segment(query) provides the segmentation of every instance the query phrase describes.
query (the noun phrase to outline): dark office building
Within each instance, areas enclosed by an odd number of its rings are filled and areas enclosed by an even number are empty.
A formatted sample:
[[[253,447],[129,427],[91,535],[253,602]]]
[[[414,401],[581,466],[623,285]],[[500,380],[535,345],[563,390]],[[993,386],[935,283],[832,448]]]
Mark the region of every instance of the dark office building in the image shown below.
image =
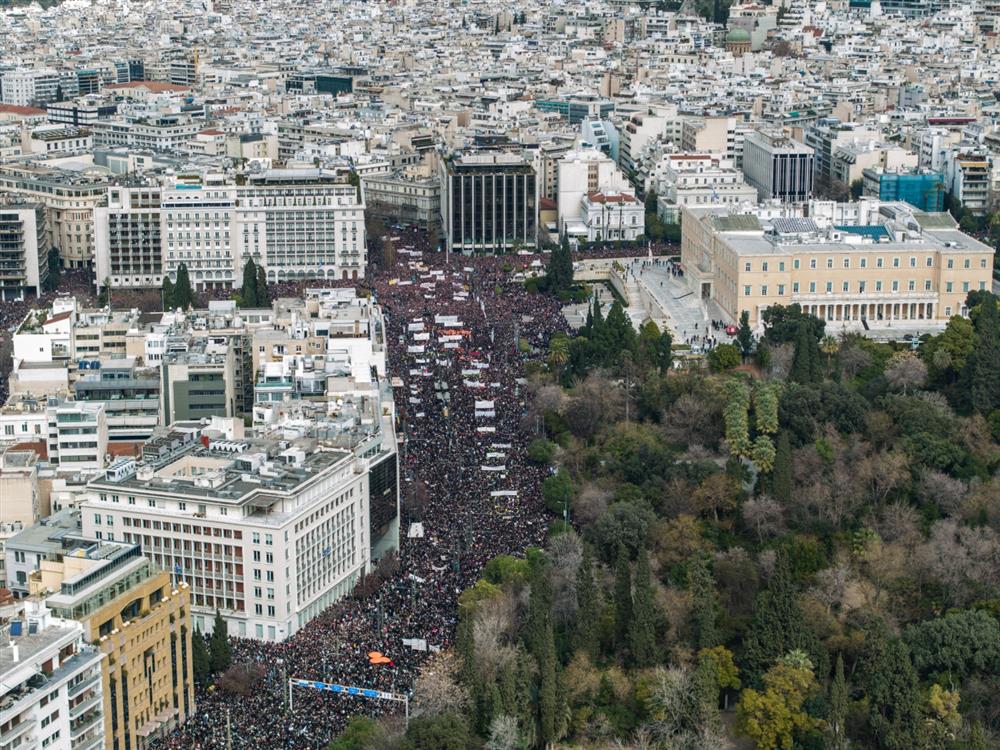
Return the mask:
[[[536,247],[538,219],[538,191],[535,169],[520,153],[486,152],[459,155],[443,160],[441,198],[442,225],[449,250],[472,253],[479,251],[491,252],[520,248]]]

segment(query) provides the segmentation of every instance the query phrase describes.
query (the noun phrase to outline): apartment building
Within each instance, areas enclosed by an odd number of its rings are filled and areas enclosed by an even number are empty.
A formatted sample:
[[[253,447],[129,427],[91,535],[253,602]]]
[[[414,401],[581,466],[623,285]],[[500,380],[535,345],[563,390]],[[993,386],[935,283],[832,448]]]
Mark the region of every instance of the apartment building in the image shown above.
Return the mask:
[[[213,416],[232,417],[235,413],[235,350],[226,344],[207,340],[193,340],[183,351],[169,351],[164,355],[160,369],[160,412],[164,424],[168,425],[181,420],[196,420]]]
[[[33,129],[23,143],[23,149],[25,153],[50,156],[79,153],[93,149],[93,139],[89,130],[73,126],[47,125]]]
[[[54,616],[82,623],[86,640],[107,657],[102,660],[99,685],[95,683],[94,696],[103,695],[103,747],[115,750],[146,748],[156,739],[164,736],[194,712],[194,700],[189,589],[182,581],[175,585],[167,573],[158,569],[144,556],[138,544],[113,541],[114,533],[111,529],[95,531],[95,538],[78,537],[59,559],[43,560],[29,578],[30,595],[42,598]]]
[[[402,170],[387,174],[375,174],[367,176],[363,179],[366,212],[370,215],[388,222],[429,229],[439,225],[441,213],[441,186],[437,175],[409,173]]]
[[[227,440],[204,433],[180,437],[169,434],[151,439],[140,463],[116,479],[97,479],[87,488],[91,496],[81,504],[85,533],[122,533],[124,540],[141,544],[145,555],[191,586],[193,623],[202,633],[211,631],[214,612],[220,611],[233,635],[282,642],[352,588],[372,563],[373,494],[385,489],[376,479],[375,466],[391,466],[392,488],[396,488],[395,443],[373,433],[360,445],[364,453],[305,438],[293,440],[261,439]],[[396,491],[391,493],[394,514],[398,508]],[[157,442],[173,441],[168,451]]]
[[[39,204],[0,204],[0,302],[23,300],[28,296],[37,296],[42,292],[48,277],[49,238],[44,208]]]
[[[634,196],[634,191],[619,168],[609,156],[593,147],[569,152],[558,163],[558,183],[557,204],[559,235],[567,233],[573,236],[586,236],[589,206],[583,204],[589,194],[619,195],[624,193]]]
[[[95,146],[110,148],[126,147],[137,150],[144,150],[160,153],[182,152],[188,143],[205,127],[205,120],[181,114],[170,114],[153,117],[146,117],[130,119],[120,118],[96,121],[91,126]]]
[[[48,431],[48,459],[50,463],[58,464],[61,470],[72,471],[100,470],[104,467],[107,454],[108,438],[108,426],[105,404],[101,402],[79,402],[55,398],[50,400],[47,407]]]
[[[815,178],[828,183],[833,177],[833,154],[838,147],[854,144],[863,144],[880,140],[879,133],[856,123],[845,123],[834,117],[820,119],[817,123],[805,130],[804,143],[813,150],[814,159],[813,163]]]
[[[441,198],[442,223],[448,250],[467,252],[506,250],[515,247],[531,248],[536,246],[538,227],[538,187],[535,170],[522,154],[508,152],[482,152],[458,154],[441,160],[442,193]]]
[[[699,118],[687,117],[682,120],[681,130],[680,151],[690,153],[711,153],[740,167],[742,161],[746,134],[752,130],[752,126],[734,117],[703,117]]]
[[[60,85],[60,77],[57,71],[48,68],[44,69],[20,70],[9,71],[0,76],[0,90],[2,90],[4,103],[22,106],[35,106],[58,100],[57,91]]]
[[[800,202],[808,200],[812,193],[814,176],[813,149],[787,137],[783,133],[754,131],[746,136],[742,169],[748,184],[756,188],[759,201],[777,199],[784,202]]]
[[[266,268],[269,280],[275,282],[305,278],[358,279],[364,277],[367,263],[367,249],[364,220],[365,204],[363,191],[349,184],[344,173],[318,169],[285,169],[248,175],[244,186],[236,186],[236,225],[233,229],[239,243],[238,255],[244,258],[251,257]]]
[[[660,219],[667,223],[679,223],[681,206],[712,205],[736,205],[746,202],[757,202],[757,190],[744,181],[742,172],[735,168],[732,163],[707,153],[678,153],[664,155],[657,164],[656,169],[650,179],[650,186],[657,196],[657,212]]]
[[[82,372],[72,387],[77,402],[103,403],[107,427],[109,444],[141,441],[150,437],[160,421],[159,416],[160,373],[154,368],[139,368],[133,358],[99,360],[100,369]]]
[[[159,185],[134,186],[114,186],[107,190],[107,205],[94,208],[95,278],[102,283],[108,282],[113,288],[161,286],[163,278],[163,246],[161,230],[162,217]]]
[[[44,748],[48,750],[97,750],[104,747],[104,724],[101,670],[105,655],[87,643],[83,627],[77,622],[54,617],[42,602],[28,601],[20,613],[3,628],[4,644],[0,651],[0,732],[5,748]]]
[[[0,190],[20,201],[42,204],[45,208],[48,245],[57,248],[64,266],[68,268],[90,267],[94,252],[94,209],[106,199],[107,178],[98,172],[74,171],[48,166],[43,163],[25,162],[21,163],[8,163],[0,166]]]
[[[735,321],[746,310],[752,325],[759,325],[761,312],[771,305],[796,303],[837,327],[874,327],[908,325],[930,329],[942,327],[954,315],[966,315],[965,298],[970,291],[991,288],[994,249],[960,232],[948,214],[923,213],[906,204],[865,200],[851,205],[812,201],[808,212],[787,210],[782,216],[763,209],[739,214],[727,208],[682,208],[682,261],[691,290],[705,299],[712,299]]]

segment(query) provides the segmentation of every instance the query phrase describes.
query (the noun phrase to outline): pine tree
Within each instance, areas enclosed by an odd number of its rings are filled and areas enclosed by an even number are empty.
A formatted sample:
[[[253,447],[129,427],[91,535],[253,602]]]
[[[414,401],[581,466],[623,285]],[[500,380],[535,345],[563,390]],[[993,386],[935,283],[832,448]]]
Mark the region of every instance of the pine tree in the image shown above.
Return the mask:
[[[846,718],[848,707],[848,688],[845,677],[842,653],[838,655],[835,670],[835,676],[830,688],[829,703],[829,715],[827,724],[830,742],[830,750],[843,750],[847,747],[846,726]]]
[[[776,448],[775,459],[772,477],[772,497],[784,508],[789,507],[792,499],[793,486],[791,446],[787,431],[783,430],[779,434]]]
[[[717,624],[720,609],[714,578],[705,558],[698,555],[691,563],[688,570],[688,579],[692,602],[691,619],[695,649],[711,649],[722,642]]]
[[[582,560],[577,570],[576,581],[577,611],[574,638],[576,648],[581,649],[595,660],[598,654],[598,641],[597,624],[600,610],[599,593],[594,580],[592,566],[592,559],[589,548],[585,548]]]
[[[271,300],[267,284],[266,271],[263,266],[257,266],[257,276],[255,285],[257,306],[264,308],[271,306]]]
[[[755,603],[754,615],[745,640],[743,660],[747,683],[759,687],[761,678],[777,659],[790,651],[801,650],[807,654],[815,667],[815,672],[822,680],[829,672],[829,657],[824,647],[813,632],[806,626],[802,612],[799,606],[788,560],[785,554],[778,554],[774,571],[767,587],[758,594]]]
[[[629,626],[629,641],[632,663],[639,668],[651,667],[658,661],[655,634],[655,624],[656,614],[648,555],[645,549],[640,549],[635,578],[635,587],[632,607],[633,611]]]
[[[859,667],[860,679],[868,699],[868,717],[875,747],[881,750],[911,750],[921,745],[921,699],[917,674],[911,662],[906,645],[899,638],[890,638],[884,624],[878,622],[866,632],[865,646]]]
[[[174,286],[168,275],[164,274],[161,290],[162,304],[164,311],[172,310],[175,308],[174,301]]]
[[[621,651],[627,647],[629,628],[632,617],[632,605],[631,572],[629,562],[624,547],[619,547],[616,565],[616,573],[614,593],[615,615],[615,633],[617,646]]]
[[[258,306],[257,301],[257,267],[253,258],[249,258],[246,263],[243,270],[243,278],[240,296],[240,303],[243,308],[253,308]]]
[[[210,642],[210,663],[211,671],[217,674],[225,671],[231,665],[231,649],[228,639],[227,626],[219,611],[217,610]]]
[[[196,629],[192,638],[192,662],[195,681],[202,684],[206,681],[210,673],[210,657],[204,636]]]
[[[1000,407],[1000,312],[998,312],[996,296],[989,294],[984,294],[975,323],[976,339],[976,346],[967,358],[966,366],[968,373],[967,377],[972,409],[986,416]]]
[[[186,310],[193,304],[194,296],[186,264],[182,263],[178,266],[176,282],[174,286],[172,300],[174,306]]]

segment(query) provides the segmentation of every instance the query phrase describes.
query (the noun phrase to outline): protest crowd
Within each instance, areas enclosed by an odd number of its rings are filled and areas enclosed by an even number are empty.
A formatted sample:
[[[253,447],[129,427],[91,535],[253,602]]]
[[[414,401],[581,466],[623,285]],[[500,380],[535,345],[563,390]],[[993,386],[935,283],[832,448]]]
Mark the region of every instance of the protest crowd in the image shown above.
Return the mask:
[[[403,381],[395,390],[399,433],[406,436],[400,459],[402,511],[399,563],[377,588],[344,598],[280,645],[231,637],[233,664],[256,664],[263,677],[249,695],[237,695],[217,686],[199,690],[197,714],[155,745],[162,749],[279,748],[293,750],[324,748],[354,714],[400,711],[400,705],[338,696],[296,687],[290,711],[286,679],[293,677],[373,688],[398,694],[411,692],[420,665],[432,650],[449,646],[455,633],[458,594],[475,582],[487,560],[504,553],[518,554],[543,540],[549,520],[543,510],[540,486],[547,470],[526,460],[526,448],[531,438],[522,427],[525,394],[523,341],[542,353],[551,334],[567,330],[557,300],[530,293],[512,279],[511,256],[469,258],[453,254],[446,266],[444,254],[421,248],[418,234],[404,237],[393,262],[364,283],[387,312],[390,375]],[[387,656],[391,664],[371,665],[367,655],[374,650]],[[416,650],[402,644],[403,639],[424,639],[429,651]]]

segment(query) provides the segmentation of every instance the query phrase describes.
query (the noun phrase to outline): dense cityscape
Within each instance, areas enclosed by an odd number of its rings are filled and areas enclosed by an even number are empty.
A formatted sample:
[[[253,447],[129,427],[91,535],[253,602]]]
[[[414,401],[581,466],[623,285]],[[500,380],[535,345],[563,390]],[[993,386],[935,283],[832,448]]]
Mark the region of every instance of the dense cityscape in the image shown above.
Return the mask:
[[[595,0],[587,3],[381,2],[0,0],[0,750],[984,750],[1000,747],[1000,108],[1000,2],[932,0]]]

